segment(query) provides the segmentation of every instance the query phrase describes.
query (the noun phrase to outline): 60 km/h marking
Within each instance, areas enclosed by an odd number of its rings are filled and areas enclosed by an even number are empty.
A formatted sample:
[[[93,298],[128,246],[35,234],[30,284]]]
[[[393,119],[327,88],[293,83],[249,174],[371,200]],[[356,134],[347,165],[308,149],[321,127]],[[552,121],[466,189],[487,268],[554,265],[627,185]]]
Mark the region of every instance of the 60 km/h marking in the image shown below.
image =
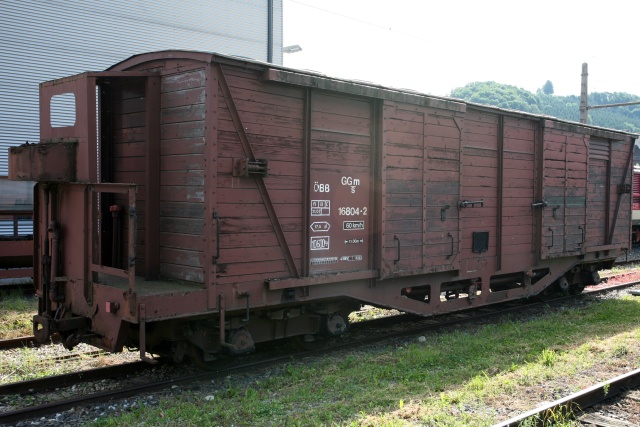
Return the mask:
[[[343,230],[364,230],[365,228],[365,222],[363,221],[343,221]]]

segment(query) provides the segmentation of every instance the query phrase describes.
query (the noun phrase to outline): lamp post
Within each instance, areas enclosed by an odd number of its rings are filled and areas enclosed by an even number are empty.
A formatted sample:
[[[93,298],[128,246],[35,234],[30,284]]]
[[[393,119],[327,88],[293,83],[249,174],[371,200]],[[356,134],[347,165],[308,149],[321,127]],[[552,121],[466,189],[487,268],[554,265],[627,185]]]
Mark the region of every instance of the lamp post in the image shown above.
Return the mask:
[[[302,51],[302,48],[298,45],[291,45],[282,48],[283,53],[294,53]]]

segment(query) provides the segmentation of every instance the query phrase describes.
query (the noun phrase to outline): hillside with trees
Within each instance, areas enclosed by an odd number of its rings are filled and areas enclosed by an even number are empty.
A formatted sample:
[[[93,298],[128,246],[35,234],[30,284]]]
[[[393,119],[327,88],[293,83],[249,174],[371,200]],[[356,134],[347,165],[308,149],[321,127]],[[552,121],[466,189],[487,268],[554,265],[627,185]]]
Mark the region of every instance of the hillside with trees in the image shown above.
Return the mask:
[[[449,96],[475,103],[486,104],[503,108],[523,111],[538,114],[553,116],[564,120],[579,121],[579,96],[554,96],[552,82],[547,81],[535,94],[523,89],[514,86],[492,82],[478,82],[470,83],[463,87],[454,89]],[[640,133],[640,105],[589,110],[589,124],[614,129]],[[610,93],[606,92],[598,93],[589,93],[589,105],[599,105],[640,101],[640,96],[618,92]]]

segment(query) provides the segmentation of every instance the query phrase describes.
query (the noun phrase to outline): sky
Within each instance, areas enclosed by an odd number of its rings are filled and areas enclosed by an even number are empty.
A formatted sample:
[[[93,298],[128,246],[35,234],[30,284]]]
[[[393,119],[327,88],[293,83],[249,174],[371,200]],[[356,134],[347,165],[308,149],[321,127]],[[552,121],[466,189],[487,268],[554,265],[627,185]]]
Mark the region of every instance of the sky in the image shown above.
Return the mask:
[[[454,89],[475,81],[491,81],[516,86],[535,93],[548,80],[552,82],[555,95],[580,95],[582,64],[588,63],[588,92],[623,92],[640,95],[640,54],[636,48],[637,30],[640,2],[633,0],[534,0],[284,0],[283,45],[301,45],[302,52],[284,54],[284,66],[317,71],[329,76],[366,81],[387,86],[410,89],[437,96],[447,96]]]

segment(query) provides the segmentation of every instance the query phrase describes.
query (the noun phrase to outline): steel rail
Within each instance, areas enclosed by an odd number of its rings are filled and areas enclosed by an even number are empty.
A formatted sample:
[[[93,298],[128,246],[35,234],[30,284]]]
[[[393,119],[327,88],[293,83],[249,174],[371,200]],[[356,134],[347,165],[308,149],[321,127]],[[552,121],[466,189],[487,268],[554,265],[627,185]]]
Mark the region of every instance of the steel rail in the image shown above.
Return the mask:
[[[42,404],[5,412],[0,414],[0,424],[12,423],[23,420],[35,418],[49,414],[64,411],[79,405],[84,405],[103,402],[118,398],[124,398],[138,394],[147,391],[152,391],[160,389],[165,386],[175,384],[177,381],[170,380],[149,384],[145,384],[131,387],[124,389],[117,388],[113,390],[87,395],[76,396],[68,399],[50,402]],[[147,368],[156,366],[140,361],[133,363],[147,365]],[[140,369],[146,369],[142,365],[138,365]],[[84,373],[80,372],[75,375],[80,375]]]
[[[543,298],[538,301],[531,302],[531,300],[523,299],[514,300],[477,307],[473,307],[465,310],[441,314],[435,317],[424,317],[412,314],[408,314],[402,313],[371,320],[362,323],[367,323],[367,326],[374,325],[378,323],[382,324],[402,318],[409,318],[414,320],[419,326],[394,333],[385,335],[391,337],[406,335],[411,335],[425,331],[425,325],[419,325],[421,322],[428,324],[429,328],[439,328],[441,323],[445,326],[449,326],[467,321],[473,319],[479,319],[506,314],[513,312],[518,312],[524,309],[532,309],[544,305],[552,305],[559,304],[586,295],[597,295],[610,291],[623,289],[640,284],[640,280],[612,285],[604,284],[604,287],[593,287],[593,289],[586,288],[581,294],[555,296],[547,298]],[[351,327],[358,327],[359,323],[353,323]],[[452,316],[457,319],[451,320],[446,320]],[[445,319],[443,323],[438,319]],[[602,282],[607,282],[604,278]]]
[[[27,336],[23,337],[0,340],[0,350],[7,350],[19,348],[43,345],[47,345],[49,344],[38,344],[33,336]],[[614,275],[601,278],[604,283],[612,278],[623,276],[629,273],[620,273]],[[603,289],[590,290],[585,288],[584,294],[588,294],[592,292],[601,292]],[[615,286],[628,287],[640,282],[629,282],[627,285],[627,283]],[[53,342],[55,344],[59,343],[59,340],[54,337]],[[615,289],[615,287],[609,287],[605,289]],[[492,306],[484,306],[485,310]],[[506,302],[506,303],[513,302],[517,302],[518,300]],[[447,313],[444,314],[446,317]]]
[[[600,383],[586,389],[537,408],[503,422],[494,425],[494,427],[517,427],[523,424],[527,420],[531,420],[537,423],[536,425],[541,424],[550,419],[560,411],[567,412],[579,413],[590,407],[604,400],[615,396],[626,390],[636,388],[640,386],[640,368],[609,380]]]
[[[36,344],[35,339],[32,335],[28,337],[22,337],[7,339],[0,340],[0,350],[7,350],[26,347],[31,347]]]
[[[61,341],[60,337],[56,334],[54,334],[49,342],[42,344],[36,341],[34,336],[27,336],[0,340],[0,351],[4,350],[8,350],[26,347],[36,347],[48,345],[53,344],[59,344]]]
[[[147,392],[158,391],[176,385],[192,385],[196,381],[206,381],[224,378],[231,374],[238,373],[244,373],[273,366],[285,362],[289,362],[293,359],[314,354],[323,353],[307,351],[295,356],[290,354],[239,365],[235,362],[226,367],[222,367],[215,371],[202,371],[181,377],[134,385],[126,388],[122,388],[61,400],[0,413],[0,424],[9,423],[35,418],[45,415],[60,412],[81,405],[94,404],[112,400],[125,398]],[[158,365],[153,365],[140,361],[128,365],[135,370],[134,364],[144,369],[154,368]],[[89,371],[75,373],[84,381]],[[95,379],[102,379],[101,375]],[[71,381],[68,385],[75,384]],[[113,372],[109,372],[113,378]],[[57,384],[56,388],[61,387]]]
[[[35,288],[33,282],[22,282],[20,283],[16,283],[0,284],[0,292],[6,295],[9,294],[13,294],[20,293],[26,296],[35,296]],[[0,272],[8,270],[0,269]]]
[[[475,314],[464,312],[448,313],[442,317],[454,317],[442,321],[410,315],[412,319],[423,319],[425,323],[414,328],[405,328],[400,331],[386,332],[381,336],[373,336],[335,345],[329,348],[311,351],[303,351],[295,354],[291,353],[240,365],[236,361],[232,361],[229,366],[219,366],[215,371],[198,373],[182,377],[165,380],[83,396],[79,396],[67,399],[10,411],[0,414],[0,423],[8,423],[28,419],[55,412],[60,412],[81,404],[85,405],[128,397],[145,392],[157,391],[170,386],[222,378],[233,373],[247,372],[313,356],[320,356],[340,351],[352,349],[382,341],[425,332],[432,332],[448,327],[475,320],[496,317],[513,312],[521,313],[523,309],[533,309],[542,305],[558,304],[585,294],[598,294],[635,285],[640,282],[629,282],[591,290],[578,295],[571,295],[524,305],[513,301],[488,306],[478,307]],[[60,376],[50,377],[46,379],[48,385],[43,386],[35,379],[25,385],[18,383],[0,387],[0,394],[12,394],[24,392],[32,392],[37,389],[57,388],[83,382],[106,378],[104,373],[97,371],[107,371],[106,367],[67,375],[63,381]],[[135,362],[126,365],[136,365],[143,369],[155,366],[142,362]],[[389,321],[393,318],[399,318],[407,315],[388,316],[382,320]],[[112,370],[106,377],[118,376]],[[134,372],[136,367],[131,366]]]
[[[80,383],[112,378],[137,372],[146,369],[152,368],[155,366],[141,361],[136,361],[119,365],[110,366],[65,374],[0,385],[0,395],[25,394],[48,390],[70,386]]]
[[[386,333],[384,338],[388,339],[414,335],[427,331],[435,331],[441,328],[452,326],[473,320],[487,319],[515,312],[519,314],[523,310],[531,310],[541,306],[553,306],[586,295],[596,295],[637,285],[640,281],[635,281],[586,290],[582,294],[558,296],[548,299],[532,302],[525,299],[521,299],[472,308],[462,311],[448,313],[426,318],[411,314],[401,314],[373,320],[367,324],[392,322],[394,318],[400,318],[404,317],[415,319],[417,326],[413,328],[408,328],[395,332]],[[356,346],[379,341],[377,336],[360,340],[350,345]]]

